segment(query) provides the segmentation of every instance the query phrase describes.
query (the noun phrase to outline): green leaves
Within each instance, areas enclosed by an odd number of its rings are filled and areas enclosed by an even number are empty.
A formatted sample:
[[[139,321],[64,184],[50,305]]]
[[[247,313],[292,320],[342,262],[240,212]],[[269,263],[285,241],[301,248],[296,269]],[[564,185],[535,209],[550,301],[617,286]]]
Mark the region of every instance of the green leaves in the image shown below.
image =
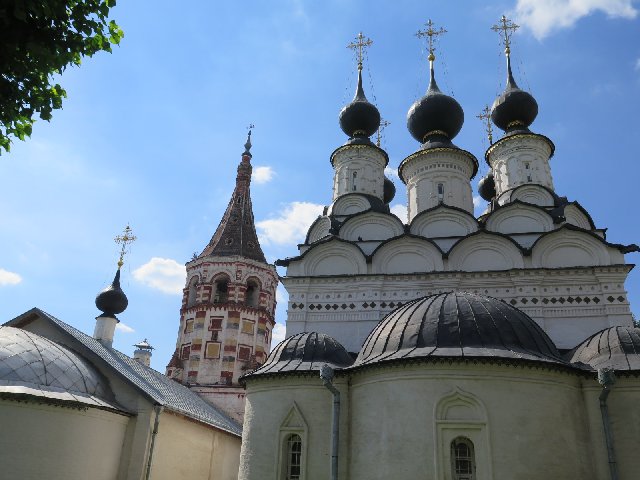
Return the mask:
[[[4,0],[0,12],[0,151],[9,151],[12,137],[23,140],[31,135],[35,115],[48,122],[52,117],[52,111],[62,108],[63,99],[67,96],[65,90],[58,84],[52,85],[53,74],[62,72],[68,65],[80,65],[82,58],[103,51],[111,52],[113,45],[117,45],[123,37],[123,32],[113,20],[108,20],[110,9],[116,4],[115,0],[49,0],[45,2],[38,0]]]

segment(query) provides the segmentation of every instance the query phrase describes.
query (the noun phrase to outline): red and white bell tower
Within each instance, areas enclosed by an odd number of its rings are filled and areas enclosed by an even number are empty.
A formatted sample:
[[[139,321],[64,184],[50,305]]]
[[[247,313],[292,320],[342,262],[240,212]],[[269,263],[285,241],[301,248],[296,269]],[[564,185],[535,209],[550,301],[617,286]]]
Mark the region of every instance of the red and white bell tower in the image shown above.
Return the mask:
[[[238,377],[264,363],[269,352],[276,305],[275,295],[278,279],[275,267],[267,262],[259,244],[254,222],[250,192],[251,172],[252,174],[250,131],[237,173],[235,189],[218,228],[202,253],[186,264],[187,275],[182,304],[176,350],[166,369],[166,375],[188,386],[208,401],[216,405],[241,422],[244,411],[244,389],[238,385]]]

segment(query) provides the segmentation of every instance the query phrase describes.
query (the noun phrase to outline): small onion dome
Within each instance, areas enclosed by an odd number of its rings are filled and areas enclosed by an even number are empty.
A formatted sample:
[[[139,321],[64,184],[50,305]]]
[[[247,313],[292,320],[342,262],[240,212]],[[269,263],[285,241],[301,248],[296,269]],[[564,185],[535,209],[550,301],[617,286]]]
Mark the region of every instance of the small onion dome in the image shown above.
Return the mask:
[[[358,83],[356,93],[352,102],[347,105],[340,111],[339,118],[340,128],[352,139],[366,140],[378,130],[380,123],[380,114],[377,108],[366,99],[362,85],[362,70],[358,71]]]
[[[507,65],[508,75],[506,88],[502,94],[494,101],[491,111],[491,118],[494,124],[505,132],[516,130],[527,130],[529,126],[533,123],[538,113],[538,106],[534,97],[529,93],[518,88],[512,74],[510,58],[511,57],[507,56]]]
[[[640,370],[640,328],[617,326],[599,331],[584,341],[571,353],[570,362],[588,365],[594,369],[608,368],[620,371]]]
[[[385,204],[389,204],[394,198],[396,193],[396,188],[393,182],[389,178],[385,176],[384,178],[383,195],[383,200]]]
[[[485,177],[481,178],[478,184],[478,191],[481,197],[488,202],[492,200],[496,195],[494,176],[490,170]]]
[[[95,303],[98,309],[107,317],[116,317],[114,316],[121,313],[128,307],[128,300],[125,294],[120,287],[120,269],[118,269],[115,275],[113,282],[96,296]]]
[[[426,95],[414,103],[410,108],[407,115],[407,127],[413,137],[422,144],[435,143],[451,146],[451,141],[459,132],[464,122],[464,113],[458,102],[453,98],[441,92],[436,84],[433,66],[430,70],[430,82]]]
[[[246,375],[245,378],[250,376],[282,373],[286,372],[319,371],[323,364],[327,364],[336,370],[347,367],[353,363],[353,359],[339,342],[326,334],[314,332],[306,332],[293,335],[280,342],[269,355],[265,362],[261,367]]]
[[[424,297],[409,302],[386,315],[368,336],[353,366],[365,365],[414,358],[495,358],[553,363],[567,365],[550,338],[531,318],[521,311],[498,299],[465,292],[447,292]]]

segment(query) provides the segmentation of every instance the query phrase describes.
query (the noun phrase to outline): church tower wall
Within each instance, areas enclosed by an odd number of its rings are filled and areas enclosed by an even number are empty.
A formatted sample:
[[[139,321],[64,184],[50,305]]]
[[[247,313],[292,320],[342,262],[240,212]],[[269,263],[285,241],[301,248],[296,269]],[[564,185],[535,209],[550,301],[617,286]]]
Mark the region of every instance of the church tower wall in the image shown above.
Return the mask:
[[[388,161],[383,151],[372,145],[346,145],[335,151],[331,159],[334,169],[333,194],[333,202],[341,196],[350,193],[358,193],[371,195],[381,200],[383,199],[384,175],[384,169]]]

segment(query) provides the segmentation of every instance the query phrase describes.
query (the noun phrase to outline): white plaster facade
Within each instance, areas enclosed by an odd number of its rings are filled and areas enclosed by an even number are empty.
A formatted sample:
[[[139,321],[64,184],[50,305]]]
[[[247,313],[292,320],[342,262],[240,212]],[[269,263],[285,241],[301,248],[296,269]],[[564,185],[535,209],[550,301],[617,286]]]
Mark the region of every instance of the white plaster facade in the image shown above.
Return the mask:
[[[341,147],[334,152],[331,159],[334,170],[333,191],[333,201],[337,200],[340,196],[354,192],[371,195],[383,200],[384,169],[388,161],[384,151],[372,145],[362,145],[354,144]]]

